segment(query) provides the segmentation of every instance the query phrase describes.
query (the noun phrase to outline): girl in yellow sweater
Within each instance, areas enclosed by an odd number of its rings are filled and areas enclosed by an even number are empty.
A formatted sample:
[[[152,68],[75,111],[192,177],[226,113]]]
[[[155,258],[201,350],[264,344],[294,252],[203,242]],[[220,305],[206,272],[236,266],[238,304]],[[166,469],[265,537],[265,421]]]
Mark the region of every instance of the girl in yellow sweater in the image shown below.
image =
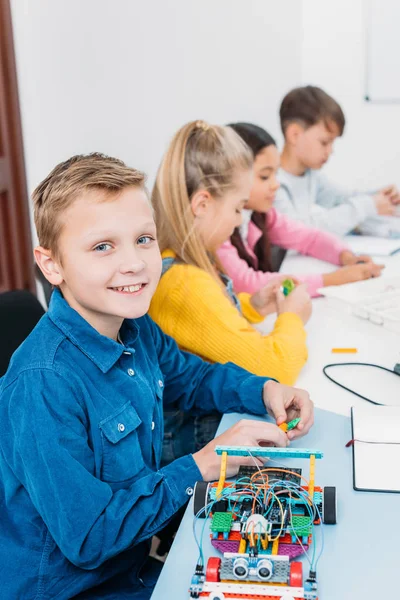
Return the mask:
[[[253,295],[246,293],[235,295],[230,281],[220,269],[215,252],[241,222],[241,211],[249,198],[253,177],[253,157],[241,138],[230,127],[212,126],[202,121],[195,121],[181,128],[174,137],[161,163],[152,195],[159,244],[163,259],[163,274],[150,306],[150,315],[166,333],[174,338],[182,349],[192,352],[211,362],[232,362],[257,375],[275,378],[282,383],[293,385],[307,358],[305,325],[311,313],[310,298],[303,285],[299,285],[285,298],[279,290],[279,281],[274,281]],[[195,443],[202,446],[214,433],[220,417],[206,423],[200,418],[171,412],[165,415],[164,459],[169,460],[181,452],[177,439],[173,445],[171,429],[186,429],[185,439],[194,428]],[[265,336],[252,326],[262,321],[267,313],[278,312],[272,332]]]

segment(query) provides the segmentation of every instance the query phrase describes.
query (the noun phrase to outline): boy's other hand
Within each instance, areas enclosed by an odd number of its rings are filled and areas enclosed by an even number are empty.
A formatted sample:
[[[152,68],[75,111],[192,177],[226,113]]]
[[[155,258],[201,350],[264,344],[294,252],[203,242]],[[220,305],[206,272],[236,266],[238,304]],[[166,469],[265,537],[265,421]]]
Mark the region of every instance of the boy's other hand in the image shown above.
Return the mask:
[[[287,435],[290,440],[306,435],[312,426],[314,419],[314,406],[308,393],[304,390],[277,383],[276,381],[270,380],[265,383],[263,395],[266,408],[268,413],[275,418],[277,425],[290,421],[296,418],[301,418],[295,429],[288,432]]]
[[[345,250],[340,253],[339,262],[340,260],[340,265],[344,266],[356,264],[361,263],[372,263],[373,261],[371,257],[367,255],[361,254],[363,255],[357,255],[349,250]]]
[[[395,185],[385,186],[381,191],[390,201],[393,205],[397,205],[400,204],[400,193],[396,186]]]
[[[219,445],[238,446],[264,446],[268,445],[282,447],[286,447],[289,443],[288,435],[281,430],[277,425],[261,421],[246,419],[242,419],[226,431],[207,444],[204,448],[194,454],[193,457],[205,481],[210,481],[218,479],[220,472],[221,456],[217,455],[214,448]],[[265,463],[260,457],[254,457],[254,459],[249,455],[248,457],[238,456],[229,456],[227,463],[227,477],[235,475],[238,471],[240,465],[255,465],[255,463],[261,466]]]
[[[396,207],[394,203],[390,200],[390,196],[386,194],[382,191],[378,192],[373,198],[374,198],[376,208],[378,215],[385,216],[391,216],[395,215]]]
[[[288,312],[296,313],[302,320],[305,325],[310,318],[312,311],[312,306],[311,299],[305,284],[300,284],[285,297],[279,288],[276,292],[277,309],[278,315]]]
[[[386,267],[383,265],[372,262],[368,263],[357,264],[345,266],[331,273],[323,274],[323,280],[324,286],[342,285],[343,284],[359,281],[380,276],[382,270]]]

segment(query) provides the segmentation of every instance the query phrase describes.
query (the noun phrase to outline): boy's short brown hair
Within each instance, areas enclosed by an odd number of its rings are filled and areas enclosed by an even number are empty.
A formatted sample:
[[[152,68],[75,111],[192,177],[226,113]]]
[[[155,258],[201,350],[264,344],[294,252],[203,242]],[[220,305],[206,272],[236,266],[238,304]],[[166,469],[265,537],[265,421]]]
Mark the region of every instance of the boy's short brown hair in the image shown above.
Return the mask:
[[[345,125],[345,116],[339,104],[330,96],[318,87],[310,86],[296,88],[290,91],[284,98],[281,104],[280,111],[280,118],[282,131],[284,135],[289,124],[293,122],[297,122],[302,124],[306,127],[310,127],[322,121],[329,130],[333,123],[338,127],[340,137],[343,133]]]
[[[34,207],[34,220],[40,245],[57,255],[57,242],[62,226],[62,214],[74,201],[80,194],[94,189],[103,192],[103,197],[108,198],[130,186],[144,188],[145,182],[145,175],[141,172],[125,165],[123,161],[97,152],[85,155],[77,155],[57,165],[41,183],[37,186],[32,195]]]

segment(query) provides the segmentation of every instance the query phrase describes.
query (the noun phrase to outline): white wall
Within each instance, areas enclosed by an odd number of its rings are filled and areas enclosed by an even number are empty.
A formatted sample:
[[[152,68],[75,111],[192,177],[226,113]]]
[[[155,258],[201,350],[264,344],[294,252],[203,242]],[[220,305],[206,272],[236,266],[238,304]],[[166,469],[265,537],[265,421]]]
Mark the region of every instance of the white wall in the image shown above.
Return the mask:
[[[336,0],[332,2],[317,0],[303,0],[302,83],[307,84],[319,85],[339,101],[346,115],[347,123],[344,137],[336,142],[336,152],[325,168],[325,173],[336,182],[340,182],[352,188],[369,189],[390,183],[395,183],[400,186],[400,152],[399,148],[400,104],[379,104],[369,103],[364,100],[365,92],[366,45],[365,30],[365,0]]]
[[[390,182],[400,183],[397,133],[400,123],[400,104],[386,105],[365,103],[365,37],[363,0],[337,0],[333,3],[319,0],[55,0],[12,0],[13,19],[29,192],[57,162],[75,153],[97,150],[116,155],[149,174],[151,183],[161,156],[171,136],[177,128],[190,119],[202,118],[218,123],[236,120],[249,120],[265,126],[280,140],[277,110],[283,94],[293,86],[309,83],[321,85],[343,105],[347,119],[345,137],[337,142],[336,151],[325,171],[334,179],[352,187],[371,188]]]
[[[144,170],[153,178],[163,152],[172,134],[188,120],[202,118],[218,124],[238,120],[248,120],[267,126],[274,135],[279,135],[277,111],[282,96],[292,86],[301,83],[301,2],[297,0],[91,0],[12,0],[12,8],[28,185],[30,192],[56,163],[75,153],[99,151],[120,157],[131,165]]]

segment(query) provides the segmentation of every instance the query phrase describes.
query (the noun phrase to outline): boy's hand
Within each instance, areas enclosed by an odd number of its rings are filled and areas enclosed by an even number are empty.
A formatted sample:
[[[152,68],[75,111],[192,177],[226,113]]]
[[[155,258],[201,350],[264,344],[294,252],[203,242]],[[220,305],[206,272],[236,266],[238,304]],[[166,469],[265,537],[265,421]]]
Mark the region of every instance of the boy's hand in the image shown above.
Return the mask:
[[[287,312],[291,312],[297,314],[305,325],[311,316],[312,309],[312,305],[309,293],[307,292],[305,283],[304,284],[296,285],[295,289],[291,291],[289,295],[285,297],[279,288],[276,292],[278,310],[277,311],[279,315]]]
[[[381,191],[374,196],[375,205],[378,215],[385,216],[394,216],[396,209],[395,204],[390,200],[390,196],[386,194],[382,191]]]
[[[307,434],[313,424],[314,418],[314,406],[307,391],[288,386],[269,380],[264,384],[263,399],[268,413],[275,418],[277,425],[290,421],[296,418],[300,418],[300,421],[294,430],[287,432],[287,437],[291,440]]]
[[[367,263],[350,265],[341,268],[331,273],[327,273],[323,275],[323,282],[324,286],[342,285],[343,284],[359,281],[380,276],[382,270],[386,266],[371,262]]]
[[[219,478],[221,460],[221,456],[216,454],[215,449],[216,445],[245,446],[264,446],[268,445],[282,447],[286,447],[289,443],[288,435],[281,430],[277,425],[260,421],[242,419],[222,434],[210,442],[203,448],[194,454],[193,457],[205,481],[211,481]],[[255,465],[255,463],[262,466],[265,462],[259,457],[228,456],[227,467],[227,476],[230,477],[237,473],[240,465]]]
[[[367,255],[357,255],[349,250],[346,250],[341,252],[339,257],[340,265],[344,266],[356,264],[361,263],[372,263],[373,261],[371,257]]]
[[[390,201],[393,205],[397,205],[400,204],[400,195],[399,191],[395,185],[385,186],[381,191]]]

